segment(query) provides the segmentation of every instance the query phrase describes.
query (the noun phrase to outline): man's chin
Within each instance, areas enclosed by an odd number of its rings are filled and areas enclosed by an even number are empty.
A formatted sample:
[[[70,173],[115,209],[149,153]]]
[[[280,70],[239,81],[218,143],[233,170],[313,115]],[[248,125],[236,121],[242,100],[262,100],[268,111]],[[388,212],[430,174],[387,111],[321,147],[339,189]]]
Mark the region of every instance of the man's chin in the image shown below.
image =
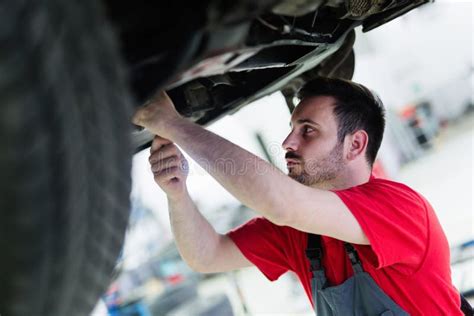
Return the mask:
[[[302,184],[306,184],[305,177],[300,173],[296,173],[289,171],[288,174],[289,177],[298,182]]]
[[[294,174],[289,172],[287,175],[291,178],[295,180],[296,180],[297,176]]]
[[[299,173],[298,173],[293,170],[288,170],[288,171],[287,175],[292,178],[295,179],[301,174]]]

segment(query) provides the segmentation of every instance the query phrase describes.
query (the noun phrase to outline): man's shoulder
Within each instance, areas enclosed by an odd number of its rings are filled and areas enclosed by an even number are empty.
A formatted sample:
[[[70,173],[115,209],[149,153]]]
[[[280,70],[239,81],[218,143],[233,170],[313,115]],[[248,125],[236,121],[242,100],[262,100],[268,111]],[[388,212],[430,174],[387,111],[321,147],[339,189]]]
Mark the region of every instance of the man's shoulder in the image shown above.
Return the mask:
[[[347,198],[352,197],[366,198],[373,201],[380,199],[388,202],[389,201],[411,202],[423,207],[427,202],[425,198],[417,191],[406,184],[392,180],[381,178],[371,177],[369,181],[363,184],[343,190],[334,192],[341,198],[343,197]]]
[[[233,231],[243,228],[250,229],[257,231],[266,231],[283,234],[298,233],[303,233],[289,226],[281,226],[274,223],[262,216],[258,216],[249,220],[243,224],[233,229]]]
[[[404,193],[416,195],[421,197],[421,194],[407,184],[400,182],[384,178],[380,178],[372,177],[368,182],[364,183],[361,187],[370,189],[374,189],[384,191],[396,193]]]

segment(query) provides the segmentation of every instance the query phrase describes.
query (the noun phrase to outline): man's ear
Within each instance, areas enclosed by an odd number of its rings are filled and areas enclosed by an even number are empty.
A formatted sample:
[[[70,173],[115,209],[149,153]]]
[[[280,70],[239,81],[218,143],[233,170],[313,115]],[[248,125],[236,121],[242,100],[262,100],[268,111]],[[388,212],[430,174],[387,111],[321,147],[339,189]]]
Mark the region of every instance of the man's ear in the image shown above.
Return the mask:
[[[348,160],[353,160],[360,156],[365,156],[365,154],[369,138],[367,133],[363,130],[359,130],[348,136],[348,150],[346,156]]]

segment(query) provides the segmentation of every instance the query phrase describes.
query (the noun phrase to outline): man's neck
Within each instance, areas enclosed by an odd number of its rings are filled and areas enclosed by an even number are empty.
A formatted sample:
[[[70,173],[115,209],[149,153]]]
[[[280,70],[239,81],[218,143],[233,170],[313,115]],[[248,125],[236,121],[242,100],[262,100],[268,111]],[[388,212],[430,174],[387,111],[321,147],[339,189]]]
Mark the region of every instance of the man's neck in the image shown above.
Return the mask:
[[[370,170],[369,172],[350,173],[343,174],[336,178],[331,180],[316,184],[311,186],[312,187],[323,190],[342,190],[357,186],[365,183],[369,181],[371,174]]]

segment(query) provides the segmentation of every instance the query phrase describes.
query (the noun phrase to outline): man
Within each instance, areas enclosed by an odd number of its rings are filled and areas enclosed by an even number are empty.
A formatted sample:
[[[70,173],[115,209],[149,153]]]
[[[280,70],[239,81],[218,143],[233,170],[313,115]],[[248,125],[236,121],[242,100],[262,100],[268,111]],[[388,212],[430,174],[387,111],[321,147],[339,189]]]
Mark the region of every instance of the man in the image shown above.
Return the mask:
[[[167,193],[172,229],[180,252],[184,260],[195,270],[206,273],[227,271],[253,265],[257,266],[268,279],[275,280],[288,270],[295,271],[319,315],[461,315],[459,294],[451,283],[449,252],[447,240],[432,208],[423,197],[403,184],[375,178],[371,175],[371,169],[382,140],[384,125],[383,105],[366,87],[348,81],[318,78],[306,84],[299,93],[301,101],[291,116],[291,132],[282,144],[285,150],[289,177],[269,164],[234,144],[181,117],[164,91],[146,106],[138,110],[133,119],[135,124],[145,127],[157,136],[153,142],[149,159],[156,183]],[[218,234],[200,213],[189,196],[186,186],[187,164],[174,142],[200,164],[235,197],[262,216],[249,222],[225,235]]]

